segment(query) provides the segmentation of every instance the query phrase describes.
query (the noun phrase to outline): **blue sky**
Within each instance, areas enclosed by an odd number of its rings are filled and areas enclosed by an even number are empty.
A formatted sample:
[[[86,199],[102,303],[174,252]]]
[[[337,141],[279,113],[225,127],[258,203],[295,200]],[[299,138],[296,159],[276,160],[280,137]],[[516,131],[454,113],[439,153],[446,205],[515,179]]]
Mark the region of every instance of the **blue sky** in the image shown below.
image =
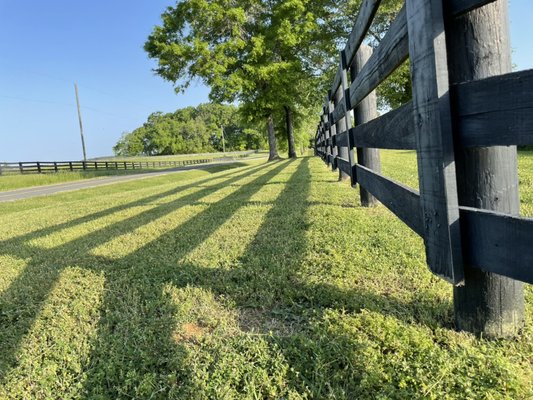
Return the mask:
[[[73,82],[77,82],[79,87],[88,157],[112,155],[112,147],[123,132],[132,130],[141,125],[152,111],[169,112],[179,108],[207,101],[208,89],[199,84],[191,86],[185,94],[176,95],[171,84],[152,74],[153,62],[148,59],[142,48],[144,42],[166,7],[175,4],[174,0],[114,0],[100,1],[53,0],[43,1],[0,0],[0,161],[59,160],[82,158],[74,93]],[[521,69],[533,68],[533,49],[532,38],[533,4],[532,0],[510,0],[511,35],[514,63]]]

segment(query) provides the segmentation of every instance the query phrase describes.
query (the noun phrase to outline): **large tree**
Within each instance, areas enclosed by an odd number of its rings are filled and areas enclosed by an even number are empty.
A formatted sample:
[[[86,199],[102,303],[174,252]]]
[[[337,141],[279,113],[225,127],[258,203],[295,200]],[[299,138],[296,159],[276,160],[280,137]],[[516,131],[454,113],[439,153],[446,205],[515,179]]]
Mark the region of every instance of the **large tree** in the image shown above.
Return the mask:
[[[251,121],[263,121],[267,128],[271,160],[277,157],[275,128],[277,119],[281,117],[285,124],[283,131],[288,141],[289,156],[295,156],[294,127],[299,124],[298,118],[317,110],[338,65],[338,52],[344,45],[362,0],[182,0],[162,14],[162,23],[154,28],[145,45],[145,51],[158,62],[155,71],[165,79],[173,82],[177,91],[185,90],[193,80],[199,79],[211,88],[210,97],[217,102],[241,102],[243,115]],[[370,45],[378,44],[403,0],[384,0],[371,30]],[[403,102],[405,96],[398,98],[396,90],[380,90],[383,105],[394,105]],[[399,87],[406,92],[409,86],[404,67],[403,74],[394,76],[384,85],[395,89]]]
[[[270,159],[277,158],[274,128],[276,114],[281,111],[285,114],[289,146],[289,156],[295,156],[293,132],[294,118],[302,113],[295,112],[300,108],[309,108],[317,99],[324,65],[329,65],[337,50],[330,26],[334,21],[332,10],[339,7],[335,0],[209,0],[185,0],[169,8],[162,16],[162,24],[154,28],[144,47],[150,56],[158,60],[157,73],[175,84],[177,90],[183,90],[197,77],[211,88],[210,97],[217,101],[233,101],[238,100],[244,104],[243,111],[251,120],[261,119],[266,122],[270,146]]]

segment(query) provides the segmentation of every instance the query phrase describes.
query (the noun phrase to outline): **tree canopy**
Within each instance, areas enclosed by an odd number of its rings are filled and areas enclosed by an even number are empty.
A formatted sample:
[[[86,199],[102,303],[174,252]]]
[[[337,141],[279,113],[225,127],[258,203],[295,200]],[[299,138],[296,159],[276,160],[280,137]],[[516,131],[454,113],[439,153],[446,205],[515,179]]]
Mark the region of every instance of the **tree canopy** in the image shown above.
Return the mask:
[[[252,0],[184,0],[169,8],[162,16],[162,25],[155,27],[144,47],[150,56],[158,60],[156,72],[164,78],[174,83],[177,90],[183,90],[197,77],[211,88],[210,98],[217,101],[240,101],[243,105],[243,113],[252,121],[268,121],[271,157],[275,157],[274,120],[277,114],[289,114],[291,121],[299,117],[302,109],[313,107],[319,97],[319,81],[322,77],[325,58],[331,58],[336,53],[335,38],[329,31],[328,21],[332,20],[331,8],[335,2],[328,0]],[[292,134],[292,125],[288,125],[285,133]]]
[[[271,159],[276,157],[276,130],[279,137],[288,139],[289,156],[294,156],[294,138],[307,142],[307,138],[302,138],[298,128],[308,124],[304,119],[317,114],[338,65],[338,54],[350,32],[362,0],[182,0],[162,13],[161,24],[155,27],[145,43],[145,49],[150,57],[157,61],[156,73],[173,84],[177,91],[184,91],[197,78],[210,87],[210,98],[217,102],[240,102],[241,114],[251,123],[267,125]],[[378,90],[381,108],[398,106],[410,96],[408,66],[404,66]],[[382,38],[403,2],[402,0],[384,0],[370,30],[369,44],[375,46]]]
[[[224,130],[225,148],[232,151],[262,148],[265,145],[263,135],[252,125],[244,123],[238,112],[238,108],[232,105],[216,104],[209,103],[177,110],[176,112],[164,114],[159,112],[152,113],[143,125],[131,132],[124,133],[113,150],[118,155],[128,156],[135,155],[159,155],[182,154],[219,151],[223,150],[222,130]]]

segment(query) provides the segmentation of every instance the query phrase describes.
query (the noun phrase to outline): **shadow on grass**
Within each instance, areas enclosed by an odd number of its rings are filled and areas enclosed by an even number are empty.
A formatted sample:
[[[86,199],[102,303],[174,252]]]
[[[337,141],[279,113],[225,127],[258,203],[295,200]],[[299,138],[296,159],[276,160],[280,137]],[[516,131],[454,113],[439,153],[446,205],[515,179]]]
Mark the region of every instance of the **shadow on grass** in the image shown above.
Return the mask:
[[[1,249],[14,246],[20,250],[24,248],[27,242],[42,237],[52,234],[59,231],[102,218],[127,209],[152,203],[158,200],[184,192],[190,189],[199,188],[207,190],[200,193],[207,193],[214,188],[214,190],[218,190],[224,186],[222,184],[215,186],[206,184],[214,179],[210,176],[203,179],[193,181],[192,183],[184,185],[179,185],[171,189],[164,192],[159,192],[153,195],[147,196],[134,201],[107,208],[66,222],[54,225],[11,238],[0,242],[0,254],[10,253],[5,252]],[[240,169],[240,171],[232,171],[230,170],[241,167],[231,166],[220,166],[217,172],[222,172],[228,170],[231,172],[222,174],[215,179],[221,179],[228,177],[235,176],[239,178],[244,177],[248,174],[261,169],[264,165],[254,166],[248,166],[244,169]],[[18,257],[24,257],[24,254],[17,254]]]
[[[198,181],[126,204],[113,207],[61,224],[46,228],[12,239],[0,242],[0,254],[10,255],[22,259],[31,259],[23,271],[0,296],[2,301],[0,311],[0,326],[5,327],[0,338],[0,380],[14,360],[17,350],[22,339],[32,325],[62,270],[69,266],[77,266],[106,272],[108,265],[105,259],[101,259],[88,253],[91,249],[107,242],[119,235],[131,231],[168,214],[180,206],[194,202],[202,198],[244,178],[250,174],[263,168],[258,165],[230,175],[220,183],[194,192],[101,229],[87,234],[70,242],[48,250],[39,249],[27,244],[32,240],[130,208],[151,202],[195,187]]]
[[[229,177],[218,184],[198,190],[50,250],[37,250],[25,244],[28,240],[166,196],[185,190],[183,187],[106,210],[12,240],[1,253],[32,259],[23,272],[2,295],[0,326],[7,327],[0,345],[0,380],[16,363],[16,356],[22,340],[38,314],[61,270],[71,265],[103,273],[106,281],[97,333],[85,371],[84,392],[87,398],[147,397],[152,393],[155,397],[165,398],[191,395],[194,385],[190,369],[189,348],[174,338],[176,306],[164,288],[169,284],[177,288],[199,287],[230,300],[239,312],[240,330],[247,332],[272,333],[271,340],[277,344],[294,370],[291,386],[298,392],[313,383],[312,366],[307,365],[294,353],[295,343],[289,336],[307,331],[310,319],[330,307],[358,311],[363,308],[391,314],[409,323],[418,321],[417,315],[439,315],[443,309],[430,301],[407,304],[391,298],[386,300],[370,291],[359,290],[343,291],[329,283],[311,284],[303,281],[299,273],[308,247],[306,233],[308,229],[307,212],[311,180],[308,158],[295,161],[283,161],[264,167],[257,167]],[[252,197],[289,166],[295,169],[279,195],[273,202],[253,240],[248,244],[236,268],[206,268],[182,260],[186,255],[206,241],[221,225],[231,219],[240,208],[252,202]],[[217,202],[205,208],[183,224],[124,257],[112,260],[90,254],[91,249],[164,216],[181,206],[200,202],[203,197],[230,185],[238,185],[239,181],[261,168],[259,175]],[[246,376],[228,378],[231,384],[244,390],[247,386]],[[185,186],[194,187],[203,184],[205,180]],[[324,395],[318,388],[314,395]]]

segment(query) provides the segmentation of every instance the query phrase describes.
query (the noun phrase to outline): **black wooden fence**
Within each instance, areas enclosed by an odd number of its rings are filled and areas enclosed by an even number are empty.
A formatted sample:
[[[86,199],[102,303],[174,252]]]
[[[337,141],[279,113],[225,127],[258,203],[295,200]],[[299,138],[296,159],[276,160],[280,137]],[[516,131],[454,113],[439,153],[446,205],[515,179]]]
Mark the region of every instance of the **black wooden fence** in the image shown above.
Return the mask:
[[[225,157],[216,157],[186,160],[146,161],[115,161],[111,160],[105,161],[42,161],[26,162],[0,163],[0,175],[4,174],[21,173],[19,174],[30,173],[49,173],[67,171],[88,171],[111,170],[129,170],[153,168],[164,168],[185,166],[232,160],[238,158],[243,158],[255,153],[257,151],[251,151],[247,152],[230,153]]]
[[[380,0],[364,0],[349,39],[340,57],[340,65],[324,105],[315,140],[315,151],[325,162],[349,177],[353,186],[358,184],[374,196],[419,235],[424,239],[428,266],[432,272],[456,285],[464,285],[466,265],[524,282],[533,283],[533,219],[523,218],[511,206],[503,213],[478,207],[465,207],[457,182],[462,180],[456,176],[456,160],[470,166],[477,164],[464,162],[464,150],[533,144],[533,70],[488,77],[494,72],[468,78],[468,68],[474,69],[483,67],[468,64],[465,46],[492,46],[494,43],[468,43],[467,39],[455,40],[460,19],[497,5],[493,0],[407,0],[387,33],[368,59],[361,63],[361,54],[365,47],[363,42],[380,4]],[[358,109],[379,84],[408,58],[410,62],[413,98],[411,102],[374,119],[357,121]],[[372,148],[417,150],[420,192],[381,175],[369,159],[359,150]],[[512,157],[499,163],[516,175],[516,164]],[[481,180],[491,181],[492,171],[472,171]],[[473,22],[486,25],[486,32],[500,21]],[[356,125],[352,126],[352,109],[355,113]],[[353,154],[357,148],[357,162]]]
[[[174,167],[207,163],[214,161],[214,159],[195,159],[193,160],[169,161],[159,161],[155,162],[143,161],[56,161],[49,162],[45,161],[5,163],[0,163],[0,174],[21,173],[44,173],[68,171],[79,171],[116,170],[128,170],[152,168]]]

